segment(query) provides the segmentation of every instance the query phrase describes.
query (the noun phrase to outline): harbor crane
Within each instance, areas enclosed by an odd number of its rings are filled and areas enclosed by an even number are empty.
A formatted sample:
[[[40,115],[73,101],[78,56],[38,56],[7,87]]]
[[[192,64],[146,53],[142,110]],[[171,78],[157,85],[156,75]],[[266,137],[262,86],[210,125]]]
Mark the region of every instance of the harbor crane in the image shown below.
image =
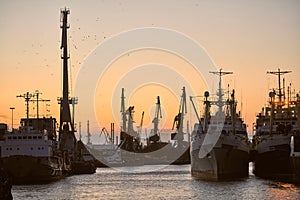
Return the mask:
[[[173,130],[175,125],[176,125],[177,133],[172,133],[171,135],[171,139],[175,139],[175,136],[178,141],[183,141],[183,126],[184,114],[188,113],[187,112],[186,99],[186,94],[185,87],[183,87],[182,92],[180,103],[179,110],[178,114],[175,116],[172,128]]]
[[[160,136],[158,131],[159,119],[160,118],[162,118],[161,107],[160,101],[160,97],[158,96],[157,95],[157,100],[155,113],[154,120],[153,118],[152,122],[154,126],[153,130],[153,134],[150,136],[149,140],[153,142],[156,142],[160,140]]]

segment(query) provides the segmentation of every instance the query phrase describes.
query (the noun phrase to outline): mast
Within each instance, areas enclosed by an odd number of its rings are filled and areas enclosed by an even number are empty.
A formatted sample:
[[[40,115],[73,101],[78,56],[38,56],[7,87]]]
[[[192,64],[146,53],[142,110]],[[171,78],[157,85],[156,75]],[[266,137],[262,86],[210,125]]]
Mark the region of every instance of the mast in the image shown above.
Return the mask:
[[[235,129],[236,127],[235,128],[236,124],[235,126],[236,122],[235,124],[236,118],[236,109],[235,94],[235,90],[233,89],[231,96],[231,114],[232,126],[232,130],[235,135]]]
[[[44,100],[39,98],[39,95],[43,94],[41,93],[37,90],[36,90],[34,94],[33,93],[32,97],[36,97],[37,98],[29,101],[36,102],[36,108],[37,106],[36,110],[37,114],[36,112],[37,119],[39,119],[39,102],[48,102],[51,100]]]
[[[161,109],[160,98],[161,97],[157,96],[157,100],[156,107],[155,116],[153,120],[152,121],[152,122],[154,126],[153,132],[154,134],[152,135],[154,135],[158,134],[158,130],[159,118],[162,118]]]
[[[276,95],[275,91],[271,91],[269,94],[271,107],[270,122],[270,135],[272,134],[273,126],[274,116],[275,102],[274,103],[275,97],[275,93]]]
[[[205,98],[204,103],[205,107],[204,116],[204,133],[207,133],[208,127],[208,123],[210,116],[209,112],[210,108],[211,101],[210,103],[209,99],[208,101],[209,93],[208,91],[205,91],[204,96]]]
[[[121,111],[120,111],[122,115],[122,131],[125,132],[127,131],[126,124],[127,119],[126,118],[125,102],[124,88],[122,88],[121,99]]]
[[[283,112],[282,111],[282,109],[281,109],[284,104],[283,102],[282,104],[282,96],[284,96],[284,94],[282,94],[281,83],[281,75],[283,75],[292,72],[290,71],[281,71],[279,67],[278,70],[279,71],[268,71],[267,74],[271,74],[279,76],[278,77],[278,88],[279,94],[277,95],[279,98],[279,104],[277,104],[279,113]],[[271,107],[270,122],[270,134],[272,134],[273,127],[273,123],[275,116],[274,112],[275,108],[275,99],[276,93],[274,89],[273,91],[269,93]]]
[[[74,132],[74,127],[73,120],[71,120],[70,108],[69,105],[72,101],[69,97],[68,75],[68,60],[69,58],[67,44],[67,31],[70,26],[68,25],[67,18],[70,13],[69,9],[65,8],[66,9],[61,10],[61,18],[62,16],[61,23],[62,23],[60,27],[62,30],[62,37],[61,44],[62,54],[61,58],[63,63],[63,97],[58,99],[60,106],[60,124],[59,131],[61,132],[63,128],[64,125],[67,125],[71,127],[71,131]]]
[[[183,126],[184,114],[188,113],[187,112],[186,101],[186,94],[185,87],[183,87],[182,91],[183,89],[181,100],[181,111],[180,124],[178,132],[182,134],[183,134]]]
[[[26,122],[27,132],[29,132],[29,102],[33,95],[31,93],[27,92],[26,94],[16,96],[17,98],[21,98],[20,97],[25,99],[26,105]]]
[[[278,85],[279,95],[278,93],[280,105],[283,105],[281,104],[282,100],[282,96],[283,96],[281,88],[281,75],[283,75],[291,72],[293,71],[280,71],[280,68],[278,68],[278,71],[268,71],[267,74],[271,74],[279,76],[278,77]]]
[[[222,108],[224,104],[223,100],[222,99],[222,98],[224,94],[222,90],[222,76],[230,74],[233,74],[233,72],[223,72],[221,68],[219,71],[211,72],[210,73],[214,74],[219,76],[219,87],[217,93],[218,99],[216,103],[216,104],[219,108],[219,113],[223,112],[222,111]]]
[[[91,137],[91,135],[89,129],[89,120],[87,120],[87,144],[92,144],[90,139]]]

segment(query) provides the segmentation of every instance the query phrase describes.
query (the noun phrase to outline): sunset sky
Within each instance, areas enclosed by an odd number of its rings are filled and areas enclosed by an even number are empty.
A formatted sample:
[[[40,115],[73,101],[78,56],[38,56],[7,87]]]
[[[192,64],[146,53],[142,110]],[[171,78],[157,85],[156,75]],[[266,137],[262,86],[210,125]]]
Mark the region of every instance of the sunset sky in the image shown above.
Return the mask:
[[[71,84],[71,96],[74,96],[74,88],[78,86],[82,91],[77,92],[78,102],[75,123],[81,122],[84,133],[86,128],[85,124],[87,120],[91,120],[91,133],[99,133],[99,126],[109,128],[110,121],[120,125],[120,103],[121,87],[125,88],[127,106],[132,105],[136,106],[135,121],[139,124],[142,111],[145,111],[145,128],[151,129],[157,95],[161,97],[163,115],[161,128],[170,129],[174,118],[178,111],[182,86],[187,88],[187,103],[188,113],[185,117],[193,124],[194,112],[190,107],[189,95],[203,95],[203,91],[212,89],[211,94],[216,92],[218,78],[214,75],[208,74],[208,70],[221,68],[225,71],[232,71],[234,75],[229,75],[224,78],[224,85],[230,84],[230,89],[235,88],[239,107],[250,131],[256,115],[267,102],[269,89],[277,86],[277,77],[265,73],[270,70],[289,70],[293,71],[285,76],[287,85],[291,83],[293,91],[299,92],[300,86],[300,0],[262,0],[243,1],[239,0],[221,1],[203,1],[199,0],[179,1],[148,1],[138,0],[126,1],[92,0],[88,1],[72,0],[67,1],[59,0],[44,1],[38,0],[19,1],[15,0],[0,0],[0,87],[1,91],[0,104],[0,121],[11,125],[11,107],[15,107],[14,114],[14,127],[18,127],[19,119],[25,116],[24,100],[16,97],[18,95],[39,90],[42,94],[41,98],[50,100],[50,114],[59,119],[59,106],[56,98],[62,96],[60,46],[61,37],[60,20],[60,9],[66,7],[70,9],[69,21],[70,27],[68,34],[69,41]],[[77,85],[81,76],[89,69],[96,70],[94,85]],[[41,103],[40,115],[48,113],[45,103]],[[92,98],[88,99],[78,95],[88,91]],[[202,66],[195,66],[194,58],[199,58]],[[31,104],[31,115],[35,112],[33,108],[36,104]],[[147,47],[138,41],[147,41]],[[201,105],[201,98],[197,100],[197,105]],[[159,35],[155,35],[153,30],[158,30]],[[198,44],[197,48],[192,48],[192,44]],[[173,51],[178,47],[182,52]],[[122,40],[126,35],[130,40]],[[97,123],[91,115],[96,115]],[[83,81],[88,83],[90,76]],[[101,65],[102,61],[108,65]]]

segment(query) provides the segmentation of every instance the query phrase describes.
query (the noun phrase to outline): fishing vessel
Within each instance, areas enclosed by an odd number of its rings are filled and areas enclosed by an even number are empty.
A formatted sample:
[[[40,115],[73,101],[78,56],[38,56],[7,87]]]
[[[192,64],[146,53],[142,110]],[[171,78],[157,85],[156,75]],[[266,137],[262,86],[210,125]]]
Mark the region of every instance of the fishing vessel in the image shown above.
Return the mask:
[[[59,179],[66,175],[88,173],[94,173],[96,169],[92,162],[84,161],[83,152],[87,151],[82,143],[76,140],[74,122],[74,106],[77,102],[77,98],[69,98],[68,79],[68,59],[69,59],[67,43],[67,30],[69,26],[67,21],[67,17],[70,12],[67,8],[61,10],[61,17],[62,39],[61,43],[63,66],[63,97],[57,99],[60,106],[60,118],[58,139],[56,127],[57,123],[55,118],[49,117],[39,118],[39,112],[38,103],[45,100],[39,99],[39,91],[31,95],[28,91],[26,94],[17,96],[25,98],[26,104],[26,118],[22,118],[18,129],[13,129],[8,132],[6,124],[0,124],[0,156],[4,166],[11,176],[14,183],[28,183],[47,182]],[[37,106],[36,108],[37,112],[36,118],[29,118],[29,102],[35,101]],[[73,119],[71,116],[69,104],[73,104]],[[32,100],[31,97],[36,97],[36,100]]]
[[[290,160],[292,168],[293,173],[291,179],[294,182],[300,182],[300,134],[296,134],[291,137],[291,149]]]
[[[299,144],[299,138],[300,134],[299,129],[299,110],[300,100],[299,95],[292,95],[292,90],[291,85],[287,87],[287,93],[286,95],[285,83],[285,79],[283,79],[283,88],[281,85],[282,83],[281,76],[292,71],[281,71],[279,68],[278,71],[271,71],[266,73],[276,75],[278,76],[278,89],[272,89],[269,93],[269,105],[263,108],[261,112],[257,116],[255,128],[256,133],[253,141],[257,152],[254,161],[254,171],[255,175],[264,178],[295,182],[300,182],[299,173],[300,166],[299,165]]]
[[[26,102],[27,107],[26,111],[27,117],[21,119],[19,128],[8,131],[6,124],[0,124],[0,154],[4,167],[8,172],[11,177],[14,184],[48,182],[60,179],[61,178],[69,173],[71,168],[68,156],[59,150],[59,143],[56,136],[56,119],[51,117],[44,117],[40,118],[38,114],[38,102],[42,100],[37,97],[39,93],[31,94],[28,92],[25,94],[17,97],[24,97]],[[29,118],[29,102],[33,96],[37,96],[36,102],[37,104],[37,113],[36,118]]]
[[[217,93],[217,99],[213,99],[209,97],[209,92],[204,92],[204,115],[200,118],[193,101],[193,97],[190,98],[198,120],[194,127],[192,134],[191,149],[191,175],[196,178],[207,180],[213,180],[215,181],[248,177],[249,142],[247,135],[246,126],[241,117],[236,111],[237,102],[235,98],[235,92],[233,89],[229,98],[229,90],[227,100],[223,99],[224,93],[222,87],[222,76],[233,73],[231,72],[225,72],[221,70],[216,72],[210,72],[219,76],[219,87]],[[212,114],[212,106],[216,106],[216,112]]]
[[[121,97],[122,128],[120,136],[120,144],[122,159],[127,160],[125,163],[132,159],[134,163],[137,163],[145,165],[158,164],[190,164],[189,147],[189,142],[183,140],[184,136],[183,129],[183,117],[186,111],[185,96],[185,88],[183,88],[182,103],[182,107],[180,104],[179,114],[175,118],[173,128],[176,123],[177,132],[171,134],[171,140],[167,142],[162,141],[160,133],[158,128],[159,124],[159,120],[161,117],[161,104],[159,95],[157,98],[156,106],[155,115],[152,121],[153,125],[153,128],[148,136],[147,136],[145,144],[143,143],[139,132],[134,130],[133,125],[133,118],[134,106],[130,106],[126,111],[125,108],[125,102],[124,89],[123,87]],[[142,125],[143,121],[143,113],[142,118],[139,128],[141,130]]]

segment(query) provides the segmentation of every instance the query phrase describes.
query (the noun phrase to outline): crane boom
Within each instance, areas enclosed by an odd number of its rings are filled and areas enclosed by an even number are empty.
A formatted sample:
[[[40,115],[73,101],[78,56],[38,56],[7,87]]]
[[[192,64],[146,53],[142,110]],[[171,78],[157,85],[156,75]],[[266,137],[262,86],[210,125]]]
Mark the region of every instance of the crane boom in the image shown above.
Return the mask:
[[[162,118],[161,109],[160,98],[161,97],[157,96],[157,100],[156,107],[155,116],[153,120],[152,121],[154,125],[153,134],[155,134],[153,135],[158,134],[158,130],[159,118]]]
[[[201,120],[198,113],[195,105],[193,101],[193,98],[195,97],[191,96],[190,95],[190,100],[192,104],[194,110],[198,121],[200,126],[201,123]]]
[[[176,136],[178,141],[183,141],[183,124],[184,116],[187,112],[186,101],[186,96],[185,87],[183,87],[182,92],[180,104],[179,109],[179,113],[175,116],[172,129],[174,129],[175,124],[176,125],[177,133],[172,133],[171,135],[171,139],[174,139],[175,137]],[[175,135],[179,135],[177,136]]]
[[[142,131],[142,129],[144,117],[144,112],[143,110],[142,115],[140,125],[139,129],[140,127],[140,134]]]

